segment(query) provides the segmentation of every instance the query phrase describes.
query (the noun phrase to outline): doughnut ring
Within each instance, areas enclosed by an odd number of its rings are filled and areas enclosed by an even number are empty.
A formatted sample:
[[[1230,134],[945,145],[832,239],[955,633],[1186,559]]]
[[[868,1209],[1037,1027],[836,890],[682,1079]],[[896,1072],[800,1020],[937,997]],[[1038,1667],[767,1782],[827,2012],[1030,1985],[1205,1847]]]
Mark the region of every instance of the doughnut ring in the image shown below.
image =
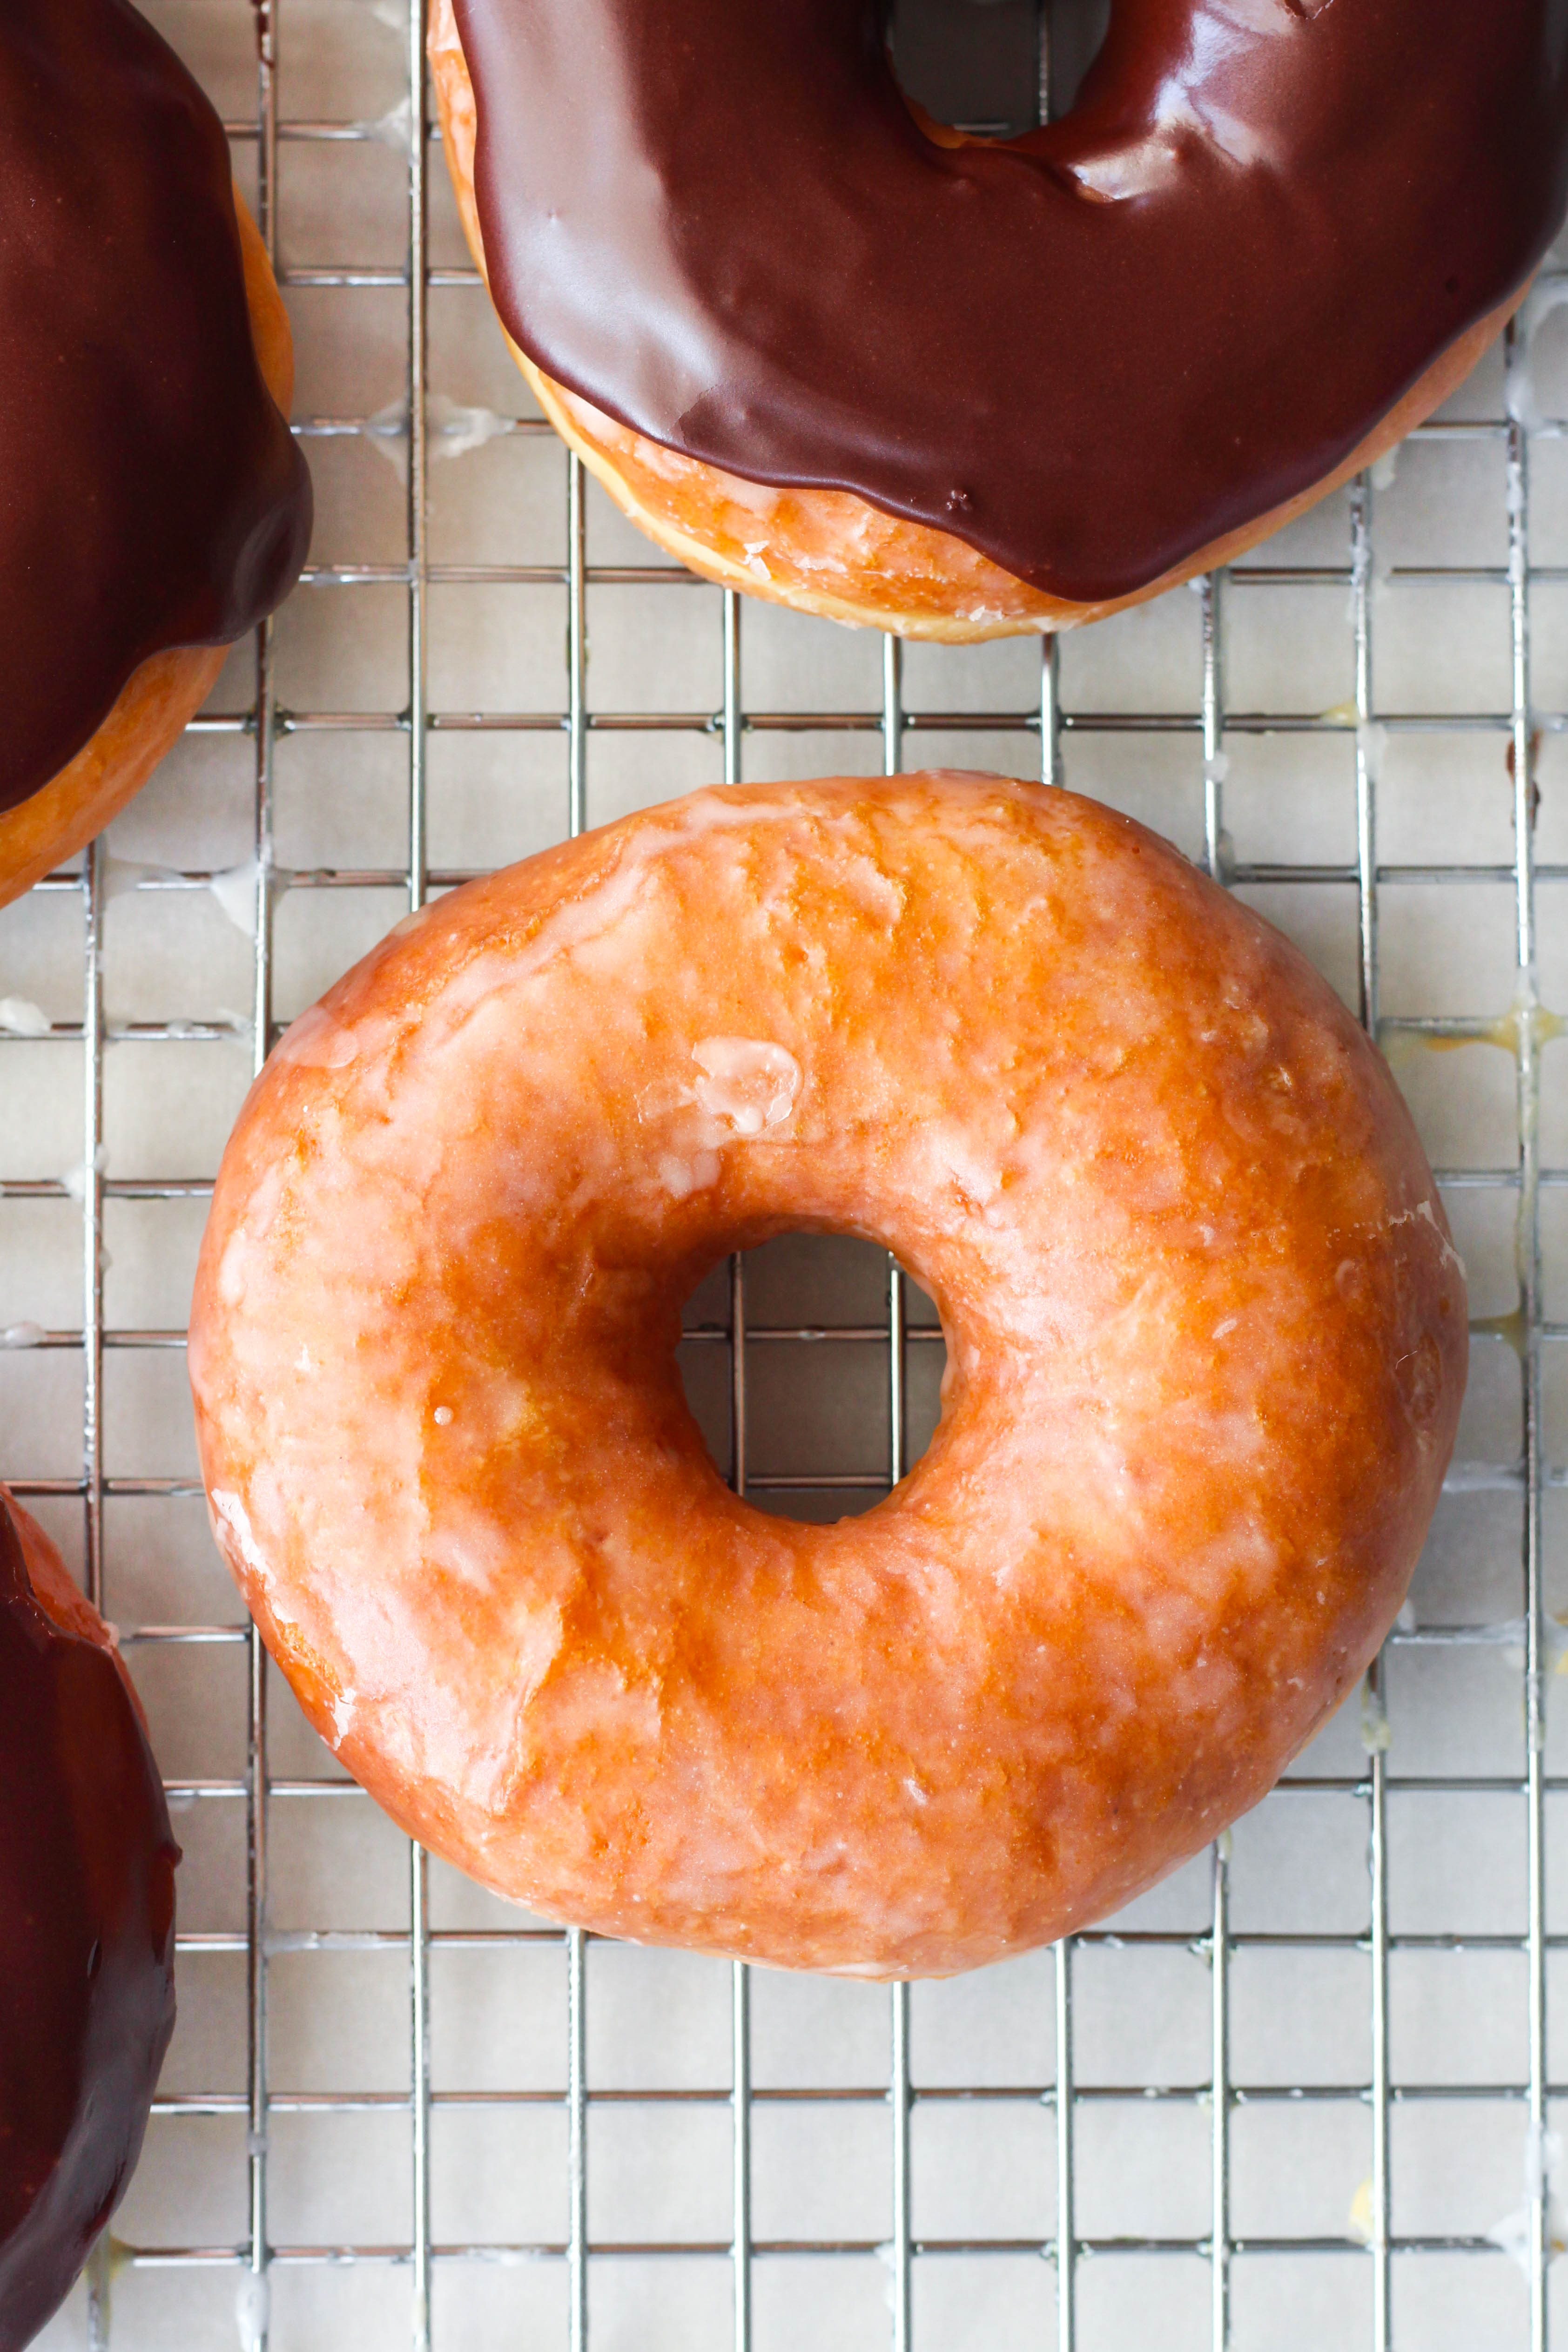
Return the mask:
[[[1401,1604],[1451,1452],[1468,1353],[1464,1278],[1416,1134],[1381,1058],[1321,978],[1279,934],[1135,823],[1071,794],[981,775],[716,789],[637,814],[460,889],[410,918],[287,1034],[251,1094],[223,1161],[197,1277],[189,1361],[215,1538],[308,1717],[406,1831],[507,1897],[611,1935],[856,1976],[942,1975],[1049,1941],[1125,1903],[1260,1799],[1364,1671]],[[936,1297],[948,1348],[940,1427],[918,1466],[868,1515],[819,1527],[765,1515],[723,1485],[685,1402],[675,1359],[683,1298],[724,1254],[801,1227],[884,1243]]]
[[[904,100],[884,47],[879,0],[776,0],[763,16],[739,0],[434,0],[429,50],[447,159],[467,236],[517,360],[547,416],[633,521],[682,562],[727,584],[821,615],[948,642],[1062,627],[1102,616],[1232,560],[1388,450],[1448,397],[1502,328],[1563,219],[1568,158],[1563,0],[1493,0],[1485,11],[1446,10],[1437,36],[1425,0],[1118,0],[1104,45],[1068,115],[1005,142],[956,133]]]

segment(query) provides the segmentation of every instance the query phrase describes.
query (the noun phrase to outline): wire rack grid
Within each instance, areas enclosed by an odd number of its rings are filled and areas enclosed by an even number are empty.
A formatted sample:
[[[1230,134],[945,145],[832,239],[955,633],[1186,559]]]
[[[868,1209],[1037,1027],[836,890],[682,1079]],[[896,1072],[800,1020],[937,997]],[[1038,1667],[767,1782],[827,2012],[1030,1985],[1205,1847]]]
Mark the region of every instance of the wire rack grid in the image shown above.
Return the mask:
[[[744,690],[741,604],[656,562],[589,562],[591,496],[577,460],[565,457],[565,556],[536,564],[437,560],[430,480],[444,410],[429,385],[432,293],[479,289],[470,268],[432,258],[434,132],[424,95],[423,0],[382,0],[403,46],[411,109],[369,121],[289,115],[280,103],[281,53],[298,0],[256,9],[256,110],[227,126],[276,257],[284,156],[350,146],[398,152],[407,257],[398,263],[280,268],[289,294],[388,292],[405,311],[405,393],[399,411],[302,417],[310,442],[398,440],[406,452],[405,553],[397,562],[312,564],[301,600],[380,587],[402,599],[407,626],[401,708],[306,708],[280,695],[279,623],[259,632],[249,708],[214,708],[192,735],[245,749],[252,833],[244,866],[125,870],[104,841],[37,896],[80,910],[81,1014],[15,1029],[6,1054],[54,1056],[37,1087],[79,1087],[81,1163],[66,1177],[6,1176],[0,1202],[79,1210],[80,1325],[11,1323],[19,1366],[54,1350],[80,1363],[80,1469],[14,1479],[61,1528],[77,1514],[86,1589],[115,1613],[120,1559],[145,1546],[124,1506],[200,1502],[194,1478],[121,1467],[107,1433],[106,1373],[123,1349],[140,1372],[184,1333],[106,1312],[106,1225],[129,1206],[204,1202],[211,1178],[108,1171],[105,1070],[131,1047],[194,1054],[247,1033],[255,1068],[277,1037],[280,904],[397,891],[412,908],[478,868],[432,858],[432,752],[446,737],[549,738],[565,751],[557,831],[591,821],[591,746],[682,736],[728,781],[765,770],[793,739],[841,740],[843,759],[896,772],[921,743],[1020,745],[1048,789],[1096,738],[1169,752],[1197,795],[1195,850],[1227,885],[1352,902],[1354,950],[1343,977],[1415,1091],[1475,1047],[1512,1055],[1507,1147],[1438,1170],[1461,1232],[1469,1205],[1511,1227],[1512,1291],[1476,1322],[1477,1356],[1514,1386],[1518,1441],[1457,1467],[1453,1493],[1504,1497],[1514,1530],[1515,1607],[1403,1624],[1370,1678],[1352,1748],[1309,1755],[1266,1809],[1309,1881],[1299,1914],[1246,1908],[1227,1839],[1167,1913],[1148,1909],[1058,1948],[1025,1981],[1050,2063],[942,2063],[943,2010],[925,1988],[854,1992],[880,2021],[843,2065],[813,2074],[810,2031],[791,2068],[758,2020],[778,1980],[705,1965],[698,1999],[724,2060],[697,2084],[594,2065],[601,1944],[574,1930],[438,1908],[438,1864],[406,1850],[399,1924],[278,1926],[278,1834],[301,1808],[370,1809],[331,1766],[280,1766],[279,1696],[254,1628],[221,1619],[121,1624],[140,1674],[162,1653],[231,1655],[243,1668],[244,1761],[170,1780],[191,1843],[208,1812],[243,1817],[243,1918],[181,1930],[183,1983],[208,1962],[243,1966],[246,1985],[214,2073],[161,2094],[145,2167],[170,2184],[147,2210],[204,2210],[175,2138],[220,2123],[245,2193],[228,2233],[138,2232],[135,2199],[49,2343],[273,2345],[593,2344],[867,2345],[934,2352],[1055,2341],[1060,2352],[1143,2343],[1156,2309],[1166,2344],[1354,2343],[1419,2352],[1479,2340],[1547,2352],[1554,2229],[1549,2000],[1548,1842],[1563,1776],[1548,1771],[1548,1506],[1568,1476],[1546,1457],[1553,1348],[1542,1234],[1568,1170],[1542,1158],[1548,1050],[1561,1025],[1541,998],[1541,898],[1568,869],[1536,856],[1541,751],[1568,723],[1531,696],[1531,604],[1568,572],[1529,562],[1531,451],[1568,433],[1540,411],[1526,328],[1509,338],[1500,413],[1445,417],[1417,441],[1500,458],[1501,562],[1375,562],[1373,482],[1354,485],[1338,560],[1283,561],[1276,549],[1199,586],[1193,704],[1166,710],[1071,693],[1071,655],[1047,642],[1029,704],[907,695],[904,648],[882,644],[879,696],[853,708],[756,708]],[[690,1383],[737,1487],[768,1507],[841,1509],[873,1501],[902,1475],[929,1417],[940,1333],[895,1265],[848,1318],[778,1305],[780,1282],[739,1259],[693,1304]],[[248,893],[249,1014],[114,1021],[106,1007],[106,919],[111,898],[213,891]],[[296,740],[392,737],[404,763],[405,862],[287,867],[274,852],[279,750]],[[564,690],[553,709],[434,707],[430,688],[432,596],[475,585],[545,589],[565,606]],[[435,1974],[463,1956],[537,1955],[559,1973],[561,2048],[528,2087],[443,2084],[432,2029]],[[1391,903],[1468,887],[1509,895],[1511,984],[1486,1013],[1383,1012],[1380,943]],[[1380,708],[1374,690],[1374,622],[1394,585],[1483,590],[1507,646],[1507,702]],[[332,1958],[390,1959],[403,1986],[376,2025],[401,2081],[364,2089],[280,2087],[271,2050],[279,1971]],[[1378,842],[1380,772],[1403,738],[1507,754],[1513,855],[1384,858]],[[719,2125],[704,2160],[725,2176],[716,2224],[616,2233],[591,2211],[590,2146],[611,2111],[668,2107]],[[1400,1809],[1435,1799],[1504,1801],[1523,1822],[1502,1924],[1399,1924]],[[676,627],[718,627],[719,698],[710,709],[601,709],[590,692],[590,600],[622,588],[700,599]],[[1238,747],[1312,739],[1353,760],[1354,844],[1341,856],[1239,856],[1227,823]],[[869,1350],[880,1367],[884,1459],[870,1467],[769,1466],[757,1395],[783,1355],[818,1364],[831,1349]],[[1351,691],[1327,710],[1228,705],[1223,656],[1234,611],[1302,589],[1344,603]],[[357,2117],[402,2134],[390,2170],[408,2223],[381,2239],[277,2228],[280,2133]],[[1516,1760],[1471,1768],[1459,1743],[1396,1770],[1388,1694],[1401,1660],[1501,1659],[1523,1713]],[[1401,2124],[1418,2109],[1506,2118],[1524,2164],[1504,2223],[1399,2217]],[[509,2236],[437,2226],[444,2122],[494,2109],[537,2111],[559,2124],[533,2229],[521,2185]],[[1365,2024],[1362,2066],[1238,2065],[1257,1963],[1351,1964]],[[1515,2064],[1400,2069],[1402,1970],[1468,1956],[1505,1965]],[[804,2106],[872,2124],[870,2221],[778,2228],[759,2210],[775,2121]],[[928,2118],[962,2115],[993,2136],[1019,2113],[1038,2126],[1029,2226],[972,2200],[967,2227],[916,2224],[946,2141],[919,2138]],[[1103,1969],[1136,1960],[1196,1969],[1204,1987],[1171,2071],[1107,2062]],[[1291,2192],[1291,2158],[1242,2132],[1307,2109],[1364,2126],[1339,2217]],[[1105,2221],[1104,2168],[1139,2166],[1134,2143],[1202,2178],[1202,2220],[1143,2228]],[[1311,1887],[1312,1839],[1291,1818],[1322,1801],[1354,1810],[1360,1894],[1345,1911]],[[546,2280],[545,2299],[494,2310],[460,2300],[459,2279]],[[647,2042],[661,2038],[656,1956],[637,1956]],[[976,2263],[1023,2281],[1014,2300],[988,2305]],[[1250,2184],[1270,2165],[1284,2187],[1261,2222]],[[501,437],[547,439],[528,415],[488,421]],[[234,6],[238,0],[195,0],[173,32]],[[178,2300],[190,2280],[218,2282],[215,2302]],[[648,2284],[661,2263],[683,2283],[673,2301]],[[619,2266],[638,2282],[629,2302],[603,2285]],[[1558,299],[1555,278],[1535,299],[1534,325]],[[1159,2140],[1167,2116],[1200,2137]],[[288,2283],[329,2283],[319,2306]],[[1273,2268],[1289,2295],[1248,2284]]]

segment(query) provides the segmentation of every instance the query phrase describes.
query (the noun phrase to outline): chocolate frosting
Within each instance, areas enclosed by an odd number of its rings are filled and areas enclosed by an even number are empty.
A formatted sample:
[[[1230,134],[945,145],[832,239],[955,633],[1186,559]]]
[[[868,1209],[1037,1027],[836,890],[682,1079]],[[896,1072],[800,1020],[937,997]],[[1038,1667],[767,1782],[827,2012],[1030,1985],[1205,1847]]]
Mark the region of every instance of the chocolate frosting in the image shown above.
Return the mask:
[[[312,514],[308,472],[261,377],[248,316],[226,142],[218,118],[179,60],[126,0],[5,0],[0,11],[0,812],[15,806],[49,782],[95,732],[131,674],[149,656],[171,646],[226,642],[243,635],[286,594],[305,559]]]
[[[35,1599],[13,1514],[0,1494],[0,2352],[20,2352],[62,2299],[125,2187],[141,2148],[149,2106],[173,2023],[173,1866],[178,1858],[161,1783],[127,1685],[110,1651],[57,1627]]]
[[[455,0],[477,102],[476,195],[493,292],[510,333],[548,375],[658,443],[760,483],[848,489],[890,513],[952,532],[1040,590],[1080,602],[1129,593],[1330,474],[1452,341],[1521,286],[1563,219],[1568,168],[1567,0],[1115,0],[1107,40],[1068,117],[1009,143],[941,146],[917,126],[895,85],[873,0]]]

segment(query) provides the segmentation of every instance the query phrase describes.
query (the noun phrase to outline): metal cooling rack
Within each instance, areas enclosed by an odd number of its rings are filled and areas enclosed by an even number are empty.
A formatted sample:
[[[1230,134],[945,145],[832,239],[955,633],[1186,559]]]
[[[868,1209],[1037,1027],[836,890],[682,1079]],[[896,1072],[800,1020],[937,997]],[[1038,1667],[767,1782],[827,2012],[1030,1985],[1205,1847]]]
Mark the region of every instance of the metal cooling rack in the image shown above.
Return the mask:
[[[754,2126],[768,2102],[808,2095],[753,2084],[750,1971],[736,1966],[730,1983],[731,2088],[651,2093],[589,2084],[586,1946],[578,1930],[433,1928],[427,1858],[416,1845],[407,1856],[407,1928],[296,1937],[316,1951],[373,1946],[409,1951],[406,2091],[293,2094],[276,2084],[268,2063],[268,1831],[277,1809],[302,1800],[366,1802],[350,1784],[270,1771],[267,1673],[256,1630],[221,1623],[127,1626],[127,1646],[236,1645],[246,1653],[247,1727],[245,1775],[171,1784],[185,1804],[244,1807],[247,1854],[245,1933],[181,1934],[181,1952],[246,1955],[246,2089],[165,2095],[160,2117],[242,2116],[247,2130],[247,2228],[235,2242],[105,2247],[93,2265],[86,2324],[94,2346],[121,2340],[110,2319],[110,2271],[221,2267],[240,2282],[241,2342],[268,2344],[268,2275],[297,2266],[402,2266],[413,2280],[407,2336],[353,2338],[432,2346],[432,2279],[437,2266],[537,2261],[565,2270],[570,2352],[590,2347],[590,2267],[624,2256],[706,2255],[731,2266],[734,2352],[760,2347],[752,2282],[761,2261],[880,2254],[887,2265],[892,2347],[912,2352],[917,2270],[946,2255],[1029,2254],[1053,2271],[1058,2352],[1111,2343],[1082,2316],[1084,2267],[1104,2254],[1185,2254],[1207,2263],[1212,2352],[1230,2343],[1234,2266],[1251,2255],[1336,2255],[1370,2274],[1367,2343],[1390,2352],[1396,2263],[1429,2255],[1500,2256],[1483,2233],[1394,2234],[1392,2132],[1401,2105],[1427,2098],[1513,2102],[1538,2152],[1548,2149],[1549,2102],[1568,2094],[1547,2072],[1547,1955],[1568,1945],[1546,1927],[1547,1796],[1568,1783],[1546,1773],[1544,1735],[1548,1641],[1542,1525],[1544,1490],[1568,1483],[1542,1452],[1542,1350],[1568,1336],[1542,1312],[1542,1192],[1568,1184],[1568,1167],[1542,1167],[1538,1139],[1542,1051],[1558,1025],[1536,993],[1537,883],[1568,875],[1534,858],[1532,795],[1539,734],[1568,724],[1531,700],[1531,592],[1568,574],[1529,565],[1531,435],[1562,438],[1568,425],[1505,416],[1424,427],[1422,440],[1500,444],[1506,457],[1507,567],[1406,566],[1391,576],[1507,586],[1511,672],[1510,706],[1489,713],[1375,710],[1373,691],[1373,484],[1354,487],[1345,561],[1325,569],[1254,560],[1202,584],[1201,697],[1196,716],[1063,709],[1056,646],[1045,644],[1036,703],[1007,711],[906,709],[900,645],[884,643],[880,708],[803,711],[748,709],[742,701],[741,603],[722,597],[722,704],[685,713],[598,710],[588,696],[588,591],[608,583],[679,591],[686,577],[662,565],[591,565],[582,468],[563,457],[568,557],[563,565],[439,565],[430,558],[426,299],[431,288],[477,283],[472,269],[433,268],[427,253],[427,175],[436,138],[423,96],[408,156],[406,267],[286,268],[285,286],[407,290],[407,562],[311,569],[310,583],[400,587],[408,610],[407,707],[398,715],[280,707],[271,625],[258,633],[255,702],[246,716],[200,719],[197,734],[241,734],[254,749],[254,1064],[275,1040],[273,915],[280,892],[398,887],[412,908],[467,874],[430,865],[428,746],[443,730],[552,731],[567,747],[566,831],[589,822],[591,743],[613,731],[681,730],[718,742],[726,780],[739,780],[747,740],[782,731],[870,735],[892,774],[927,734],[1032,736],[1043,784],[1057,783],[1073,735],[1110,730],[1184,739],[1203,776],[1203,839],[1208,869],[1228,884],[1348,886],[1357,899],[1360,1013],[1375,1034],[1507,1045],[1516,1058],[1516,1165],[1441,1170],[1444,1191],[1511,1193],[1517,1213],[1518,1309],[1477,1326],[1477,1346],[1515,1352],[1522,1404],[1522,1455],[1466,1473],[1523,1497],[1521,1640],[1527,1734],[1521,1774],[1399,1778],[1376,1735],[1385,1664],[1370,1677],[1368,1751],[1363,1769],[1293,1778],[1284,1795],[1332,1791],[1364,1808],[1370,1925],[1352,1932],[1242,1932],[1232,1927],[1229,1842],[1214,1850],[1207,1930],[1148,1928],[1077,1937],[1054,1952],[1055,2077],[1044,2081],[920,2087],[912,2071],[910,1989],[887,1994],[888,2078],[821,2094],[886,2112],[892,2236],[766,2240],[753,2231]],[[1168,2238],[1087,2236],[1075,2223],[1075,2141],[1093,2104],[1128,2092],[1074,2078],[1074,1974],[1083,1952],[1123,1945],[1198,1953],[1210,1969],[1209,2063],[1196,2081],[1145,2085],[1149,2102],[1207,2108],[1213,2221],[1209,2231]],[[733,1482],[742,1493],[841,1486],[881,1492],[904,1470],[908,1350],[927,1342],[895,1266],[887,1276],[885,1320],[849,1327],[748,1322],[746,1271],[734,1263],[727,1317],[694,1328],[693,1341],[728,1349]],[[106,1498],[198,1494],[191,1480],[106,1474],[102,1405],[106,1350],[181,1349],[180,1330],[110,1328],[103,1311],[105,1202],[205,1198],[211,1184],[107,1175],[103,1168],[105,1058],[123,1040],[195,1045],[233,1034],[221,1017],[110,1026],[104,1013],[103,923],[110,877],[103,844],[42,887],[81,899],[82,1019],[51,1027],[82,1053],[81,1328],[43,1332],[37,1344],[81,1353],[83,1411],[80,1476],[16,1478],[20,1495],[80,1500],[88,1591],[104,1598]],[[612,2244],[589,2236],[589,2116],[598,2102],[656,2097],[716,2105],[732,2114],[730,2237]],[[432,2087],[431,1959],[441,1948],[532,1942],[561,1949],[568,1985],[565,2092],[470,2093]],[[1414,1790],[1513,1796],[1526,1809],[1528,1919],[1523,1933],[1398,1935],[1389,1928],[1389,1799]],[[917,2237],[912,2215],[912,2118],[926,2102],[1022,2101],[1049,2112],[1057,2163],[1053,2230],[1025,2239]],[[747,1349],[836,1337],[883,1346],[890,1439],[885,1475],[748,1475]],[[553,2104],[566,2121],[567,2227],[561,2237],[488,2244],[432,2238],[432,2113],[480,2100]],[[407,862],[401,866],[281,873],[272,853],[276,747],[290,734],[394,729],[407,745]],[[1508,883],[1514,893],[1518,993],[1505,1017],[1379,1019],[1379,894],[1406,884]],[[412,2194],[406,2238],[393,2243],[276,2243],[268,2231],[269,2129],[280,2116],[361,2113],[375,2107],[407,2116]],[[1355,1952],[1370,1961],[1370,2068],[1363,2080],[1281,2085],[1238,2081],[1230,2062],[1234,1957],[1253,1948]],[[1396,2084],[1390,2062],[1392,1954],[1458,1949],[1522,1953],[1527,1974],[1528,2065],[1523,2080]],[[1517,849],[1512,864],[1382,864],[1378,855],[1377,730],[1459,731],[1509,746]],[[1236,2120],[1249,2106],[1298,2100],[1357,2103],[1371,2118],[1371,2171],[1362,2233],[1244,2235],[1233,2224]],[[431,709],[426,679],[430,589],[481,580],[564,590],[567,627],[565,708],[548,713]],[[1303,865],[1237,861],[1226,828],[1227,739],[1326,731],[1354,740],[1354,862]],[[1221,658],[1221,603],[1304,584],[1343,586],[1354,647],[1354,702],[1320,718],[1228,707]],[[279,179],[291,146],[382,136],[377,125],[279,119],[278,65],[289,0],[262,1],[256,117],[227,127],[255,156],[259,224],[275,254]],[[1547,2352],[1552,2219],[1547,2164],[1538,2160],[1522,2217],[1531,2352]],[[307,439],[386,430],[374,416],[311,417],[297,427]],[[410,88],[424,92],[423,0],[410,0],[406,38]],[[1429,1645],[1495,1640],[1495,1629],[1448,1624],[1392,1637]],[[68,1182],[23,1178],[0,1184],[5,1201],[68,1198]],[[141,887],[200,890],[213,877],[188,869]],[[1523,348],[1510,336],[1508,383],[1521,382]],[[948,2350],[922,2328],[918,2352]]]

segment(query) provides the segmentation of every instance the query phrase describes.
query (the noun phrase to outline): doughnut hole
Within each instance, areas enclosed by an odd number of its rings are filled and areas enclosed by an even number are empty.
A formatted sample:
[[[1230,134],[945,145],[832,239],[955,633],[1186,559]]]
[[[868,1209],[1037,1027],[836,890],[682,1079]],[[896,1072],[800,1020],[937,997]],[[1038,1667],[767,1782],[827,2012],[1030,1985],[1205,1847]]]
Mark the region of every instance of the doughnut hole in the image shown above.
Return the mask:
[[[955,128],[991,136],[1014,136],[1036,125],[1041,77],[1040,0],[893,0],[889,38],[894,68],[904,93],[926,117]],[[1110,16],[1110,0],[1046,0],[1043,15],[1051,112],[1059,117],[1071,108],[1086,70],[1103,45]]]
[[[746,1496],[759,1509],[801,1521],[826,1523],[870,1510],[890,1492],[892,1402],[888,1302],[895,1265],[886,1251],[859,1236],[797,1231],[741,1253],[739,1259],[744,1340],[742,1381],[733,1378],[731,1260],[714,1267],[691,1295],[684,1310],[680,1367],[685,1396],[715,1465],[728,1483],[737,1476],[737,1406],[743,1422],[742,1462]],[[906,1475],[924,1455],[938,1422],[946,1353],[936,1305],[919,1282],[900,1271],[904,1326],[902,1470]]]

